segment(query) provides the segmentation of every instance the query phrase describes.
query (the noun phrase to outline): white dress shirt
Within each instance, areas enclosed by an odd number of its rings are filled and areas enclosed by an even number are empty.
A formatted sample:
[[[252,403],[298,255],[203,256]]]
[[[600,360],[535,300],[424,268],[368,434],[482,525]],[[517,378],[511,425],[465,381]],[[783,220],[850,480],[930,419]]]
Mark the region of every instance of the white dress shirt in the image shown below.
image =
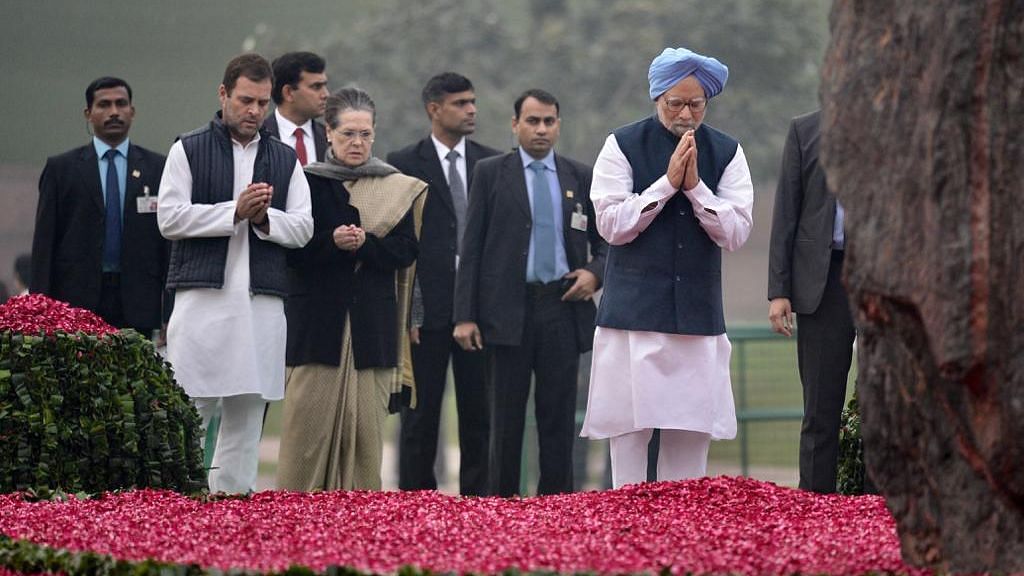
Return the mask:
[[[465,137],[460,138],[454,147],[449,148],[444,144],[433,134],[431,134],[431,139],[433,143],[442,167],[442,171],[445,176],[447,183],[450,162],[447,158],[448,153],[453,149],[460,154],[456,163],[456,168],[462,180],[465,189],[468,195],[468,185],[466,155],[466,141]]]
[[[280,139],[294,149],[297,144],[297,139],[294,134],[296,128],[302,128],[304,133],[303,138],[307,155],[307,163],[312,163],[317,161],[316,147],[313,135],[313,120],[307,120],[304,124],[300,125],[295,124],[285,117],[275,108],[274,112],[277,122],[280,135]]]

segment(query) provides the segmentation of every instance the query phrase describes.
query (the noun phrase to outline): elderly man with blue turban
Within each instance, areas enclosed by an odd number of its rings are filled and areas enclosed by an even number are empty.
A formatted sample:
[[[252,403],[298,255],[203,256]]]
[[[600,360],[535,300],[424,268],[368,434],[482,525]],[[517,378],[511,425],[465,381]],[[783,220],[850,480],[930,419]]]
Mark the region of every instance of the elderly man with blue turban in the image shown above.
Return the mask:
[[[599,232],[609,244],[603,294],[598,311],[588,408],[582,436],[610,439],[613,482],[615,487],[646,480],[647,446],[654,429],[662,430],[657,479],[673,480],[705,476],[710,440],[735,438],[736,419],[729,372],[731,347],[725,333],[721,283],[721,249],[734,250],[745,244],[752,226],[753,188],[743,149],[734,138],[703,123],[709,101],[722,91],[729,75],[725,64],[683,48],[667,49],[652,61],[649,72],[650,92],[656,114],[613,131],[595,163],[591,193]]]

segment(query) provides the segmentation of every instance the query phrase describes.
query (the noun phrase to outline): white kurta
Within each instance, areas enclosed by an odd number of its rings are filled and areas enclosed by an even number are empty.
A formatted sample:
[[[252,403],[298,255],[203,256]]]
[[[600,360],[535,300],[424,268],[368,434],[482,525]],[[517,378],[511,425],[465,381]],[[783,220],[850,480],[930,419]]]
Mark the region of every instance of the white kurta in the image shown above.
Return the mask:
[[[736,419],[729,372],[731,346],[726,335],[697,336],[626,330],[597,327],[595,334],[587,413],[581,435],[593,438],[606,438],[649,428],[688,430],[709,433],[714,440],[736,437]],[[632,169],[614,136],[610,134],[594,166],[591,198],[594,203],[599,234],[612,246],[627,244],[642,234],[676,192],[664,175],[640,194],[633,194]],[[734,158],[727,166],[720,180],[716,195],[701,180],[694,189],[684,191],[702,228],[716,244],[729,251],[739,248],[749,236],[752,225],[753,191],[750,174],[742,148],[738,146]],[[655,207],[645,212],[643,208],[653,203]]]
[[[248,220],[234,224],[235,200],[212,204],[192,204],[192,172],[181,143],[177,141],[169,152],[161,182],[158,205],[158,224],[162,234],[171,240],[201,237],[230,237],[228,248],[224,285],[221,289],[195,288],[178,290],[168,328],[168,356],[178,382],[190,397],[218,397],[257,393],[267,400],[283,399],[285,375],[286,325],[283,300],[275,296],[250,294],[250,285]],[[285,211],[269,208],[269,235],[256,230],[257,237],[289,248],[302,247],[312,237],[313,226],[309,188],[300,164],[296,162],[290,181]],[[237,198],[251,181],[259,140],[258,135],[245,146],[233,140],[234,172],[233,199]]]

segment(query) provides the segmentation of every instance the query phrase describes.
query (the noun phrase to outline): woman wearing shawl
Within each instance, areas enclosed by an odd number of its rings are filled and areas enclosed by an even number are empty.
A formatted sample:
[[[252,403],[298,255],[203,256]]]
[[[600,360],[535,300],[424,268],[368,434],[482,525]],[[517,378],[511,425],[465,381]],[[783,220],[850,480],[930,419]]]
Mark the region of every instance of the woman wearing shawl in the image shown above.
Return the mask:
[[[375,122],[375,105],[368,95],[357,88],[343,88],[328,98],[325,113],[329,146],[326,161],[305,167],[313,204],[314,234],[310,243],[290,256],[291,292],[286,305],[288,328],[287,362],[290,367],[286,387],[277,487],[290,490],[381,489],[382,430],[391,394],[399,389],[399,365],[409,304],[410,268],[418,253],[416,218],[425,198],[426,184],[371,156]]]

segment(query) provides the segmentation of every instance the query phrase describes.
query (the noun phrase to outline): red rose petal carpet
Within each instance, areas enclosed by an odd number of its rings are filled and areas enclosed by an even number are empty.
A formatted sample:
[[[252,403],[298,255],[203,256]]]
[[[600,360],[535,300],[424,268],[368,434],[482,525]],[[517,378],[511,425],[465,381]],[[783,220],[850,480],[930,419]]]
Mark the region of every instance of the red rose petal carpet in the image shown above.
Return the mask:
[[[667,568],[673,573],[789,574],[793,573],[862,574],[869,572],[928,573],[902,564],[894,522],[881,497],[822,496],[745,478],[718,477],[687,481],[638,485],[610,491],[521,499],[451,497],[432,492],[343,492],[315,493],[263,492],[247,498],[202,502],[167,491],[134,491],[84,500],[29,502],[19,495],[0,496],[0,533],[48,546],[108,554],[118,559],[194,563],[207,567],[282,570],[293,564],[320,570],[334,564],[374,573],[390,573],[405,565],[441,572],[496,573],[507,569],[613,573],[654,572]]]

